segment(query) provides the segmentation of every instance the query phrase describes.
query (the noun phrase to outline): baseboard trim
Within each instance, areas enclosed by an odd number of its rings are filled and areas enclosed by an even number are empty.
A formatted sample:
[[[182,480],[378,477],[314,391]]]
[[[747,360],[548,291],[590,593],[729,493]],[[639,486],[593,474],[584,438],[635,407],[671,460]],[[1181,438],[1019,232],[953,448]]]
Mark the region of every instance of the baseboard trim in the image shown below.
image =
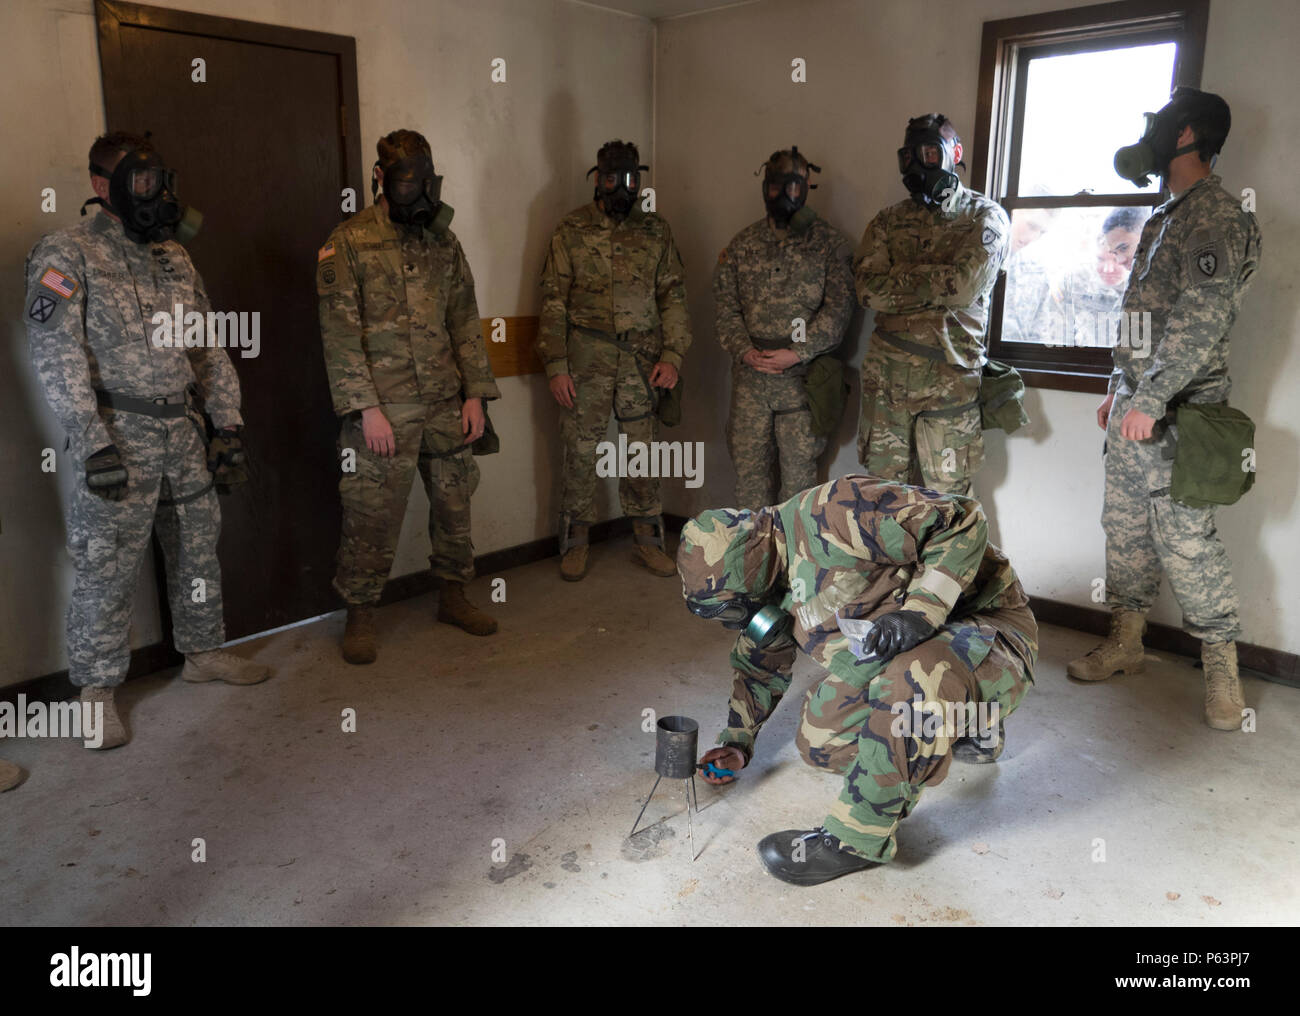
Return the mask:
[[[1109,611],[1033,596],[1030,605],[1038,621],[1103,636],[1109,628]],[[1243,642],[1237,643],[1240,665],[1264,678],[1293,687],[1300,687],[1300,655]],[[552,536],[475,557],[476,573],[481,576],[504,571],[556,556],[558,543]],[[13,701],[19,693],[47,701],[65,699],[74,692],[66,669],[0,689],[0,701]],[[1199,659],[1200,641],[1179,628],[1150,621],[1144,643],[1149,648]],[[155,643],[132,651],[127,680],[182,664],[184,658],[166,643]],[[433,591],[434,583],[428,571],[391,579],[386,585],[380,603],[386,605]],[[631,520],[625,517],[593,524],[588,535],[593,544],[631,534]],[[680,531],[687,518],[665,513],[664,524],[669,533]]]
[[[484,576],[540,561],[558,554],[557,537],[551,536],[475,557],[476,574]],[[14,701],[20,692],[29,698],[50,701],[66,699],[76,691],[69,681],[68,669],[0,688],[0,701]],[[126,681],[182,664],[184,658],[168,644],[159,642],[132,650]],[[392,579],[386,584],[379,604],[386,605],[431,592],[435,586],[430,572],[424,571]],[[627,536],[632,532],[632,520],[624,517],[592,524],[588,537],[592,544]],[[664,517],[665,528],[672,532],[679,531],[686,519],[667,513]]]
[[[1030,606],[1037,620],[1101,636],[1107,635],[1111,611],[1030,596]],[[1300,687],[1300,655],[1243,642],[1237,642],[1240,666],[1270,680],[1293,687]],[[1156,622],[1148,622],[1147,631],[1142,641],[1147,648],[1199,659],[1201,641],[1180,628]]]

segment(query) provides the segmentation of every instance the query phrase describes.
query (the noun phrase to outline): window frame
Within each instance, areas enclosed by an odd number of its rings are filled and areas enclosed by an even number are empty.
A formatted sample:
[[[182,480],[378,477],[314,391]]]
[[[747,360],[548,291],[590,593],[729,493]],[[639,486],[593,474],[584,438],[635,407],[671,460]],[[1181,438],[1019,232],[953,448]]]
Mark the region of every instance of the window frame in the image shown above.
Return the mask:
[[[971,184],[1004,207],[1009,217],[1016,209],[1145,206],[1154,208],[1168,198],[1168,192],[1132,194],[1088,194],[1027,198],[1017,194],[1028,59],[1098,49],[1097,41],[1122,40],[1136,46],[1172,40],[1176,45],[1173,86],[1200,87],[1210,0],[1121,0],[1110,3],[987,22],[983,26],[975,134],[980,143],[972,159]],[[1001,337],[1006,271],[1000,273],[994,292],[988,332],[988,356],[1016,367],[1030,386],[1082,392],[1105,393],[1112,362],[1110,349],[1004,342]]]

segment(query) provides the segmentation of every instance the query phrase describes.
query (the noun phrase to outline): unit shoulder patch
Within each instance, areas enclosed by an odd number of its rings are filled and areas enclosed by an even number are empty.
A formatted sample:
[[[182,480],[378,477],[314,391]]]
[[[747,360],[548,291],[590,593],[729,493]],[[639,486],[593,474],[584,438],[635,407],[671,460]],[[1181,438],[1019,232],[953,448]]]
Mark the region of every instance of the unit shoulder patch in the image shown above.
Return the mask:
[[[1226,248],[1222,237],[1218,232],[1207,230],[1198,230],[1189,239],[1187,255],[1187,268],[1190,281],[1193,285],[1211,282],[1227,277]]]

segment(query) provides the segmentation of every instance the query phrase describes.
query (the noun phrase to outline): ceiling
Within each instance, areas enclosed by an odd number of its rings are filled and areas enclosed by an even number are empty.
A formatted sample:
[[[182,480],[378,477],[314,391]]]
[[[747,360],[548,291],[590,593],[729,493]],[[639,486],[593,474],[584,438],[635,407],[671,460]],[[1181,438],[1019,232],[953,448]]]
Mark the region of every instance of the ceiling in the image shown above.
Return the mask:
[[[582,0],[590,5],[624,12],[655,20],[699,13],[724,7],[735,6],[739,3],[751,3],[757,0]]]

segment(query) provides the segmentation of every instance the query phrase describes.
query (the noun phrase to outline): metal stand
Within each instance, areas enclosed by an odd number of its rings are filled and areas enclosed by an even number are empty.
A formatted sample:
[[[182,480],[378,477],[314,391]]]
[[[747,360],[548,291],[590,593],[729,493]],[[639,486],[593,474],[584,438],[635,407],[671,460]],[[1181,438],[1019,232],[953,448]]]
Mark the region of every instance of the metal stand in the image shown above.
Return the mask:
[[[686,801],[686,810],[688,821],[688,832],[692,862],[697,859],[693,838],[693,821],[691,812],[692,798],[694,796],[694,810],[698,814],[698,796],[693,773],[689,778],[689,784],[686,780],[682,781],[684,794]],[[646,799],[629,834],[629,838],[636,834],[637,826],[641,820],[663,777],[659,775],[649,795]]]

